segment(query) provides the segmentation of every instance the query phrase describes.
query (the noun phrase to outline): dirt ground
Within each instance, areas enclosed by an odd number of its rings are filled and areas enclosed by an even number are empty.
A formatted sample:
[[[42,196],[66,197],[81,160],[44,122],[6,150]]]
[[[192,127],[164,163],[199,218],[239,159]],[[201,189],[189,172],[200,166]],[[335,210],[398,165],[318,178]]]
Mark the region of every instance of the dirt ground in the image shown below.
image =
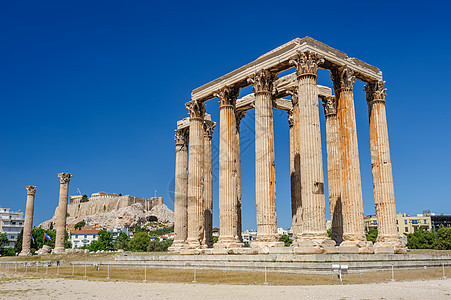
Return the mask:
[[[422,299],[451,299],[451,279],[443,279],[419,281],[390,282],[367,284],[339,285],[284,286],[208,284],[177,283],[131,282],[112,282],[83,280],[59,278],[46,278],[9,274],[5,274],[0,276],[0,299],[110,299],[200,299],[204,298],[217,299],[239,299],[243,298],[256,299],[292,298],[297,299]]]

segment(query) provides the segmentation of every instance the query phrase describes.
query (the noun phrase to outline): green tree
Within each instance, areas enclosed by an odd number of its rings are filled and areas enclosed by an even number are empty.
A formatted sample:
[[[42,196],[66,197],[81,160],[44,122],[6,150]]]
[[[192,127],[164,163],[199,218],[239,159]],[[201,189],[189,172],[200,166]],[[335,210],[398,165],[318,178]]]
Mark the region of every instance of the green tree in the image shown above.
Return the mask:
[[[136,232],[131,240],[130,239],[129,247],[131,251],[142,252],[147,251],[150,242],[150,238],[148,234],[145,232]]]
[[[20,253],[22,249],[23,234],[23,230],[22,229],[18,236],[13,248],[14,252],[16,253]]]
[[[279,241],[280,241],[284,242],[284,246],[287,247],[291,245],[292,243],[292,239],[287,235],[281,235],[280,239],[279,237]]]
[[[371,242],[375,243],[377,238],[378,233],[377,229],[373,229],[369,230],[366,236],[367,241],[371,241]]]
[[[99,242],[103,244],[103,249],[101,250],[112,250],[114,249],[113,242],[113,237],[112,233],[107,231],[106,229],[102,229],[98,234],[99,238],[98,239]]]
[[[174,232],[174,226],[170,227],[166,227],[158,229],[159,230],[151,231],[149,232],[150,236],[158,236],[163,235]]]
[[[437,234],[433,232],[423,231],[423,229],[420,229],[411,234],[407,234],[408,242],[407,244],[408,248],[413,249],[435,249],[437,244]]]
[[[447,250],[451,249],[451,227],[443,227],[439,229],[438,229],[436,233],[437,235],[437,243],[436,248],[440,250]]]
[[[89,200],[89,198],[85,193],[80,200],[80,203],[88,202]]]
[[[148,252],[163,252],[168,251],[168,249],[172,244],[173,240],[169,239],[161,241],[154,240],[156,241],[150,241],[150,242],[147,249]]]
[[[4,253],[8,250],[6,250],[5,246],[7,246],[9,242],[7,235],[5,233],[1,233],[0,236],[0,253],[3,257],[4,255]],[[13,250],[14,252],[14,249]]]
[[[125,233],[123,232],[121,232],[116,239],[114,243],[114,248],[117,250],[121,249],[126,250],[130,249],[129,248],[130,237]]]
[[[213,243],[217,243],[219,238],[218,236],[213,236]]]
[[[81,221],[75,224],[74,228],[80,230],[85,226],[86,226],[86,224],[84,220]]]

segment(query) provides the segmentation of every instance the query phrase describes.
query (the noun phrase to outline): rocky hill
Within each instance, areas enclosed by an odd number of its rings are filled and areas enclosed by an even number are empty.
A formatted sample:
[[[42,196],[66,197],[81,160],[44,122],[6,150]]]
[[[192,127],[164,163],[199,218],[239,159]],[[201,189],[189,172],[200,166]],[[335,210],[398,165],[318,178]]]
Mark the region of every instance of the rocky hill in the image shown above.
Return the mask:
[[[75,224],[81,221],[85,221],[87,226],[94,228],[104,228],[111,229],[114,227],[132,227],[138,225],[142,226],[152,222],[158,222],[168,226],[172,226],[174,221],[174,213],[164,204],[157,205],[149,211],[145,210],[141,203],[136,203],[129,206],[102,213],[98,213],[81,217],[67,217],[67,230],[73,230]],[[52,221],[54,225],[56,221],[56,212],[52,219],[43,222],[39,226],[45,229],[49,228]]]

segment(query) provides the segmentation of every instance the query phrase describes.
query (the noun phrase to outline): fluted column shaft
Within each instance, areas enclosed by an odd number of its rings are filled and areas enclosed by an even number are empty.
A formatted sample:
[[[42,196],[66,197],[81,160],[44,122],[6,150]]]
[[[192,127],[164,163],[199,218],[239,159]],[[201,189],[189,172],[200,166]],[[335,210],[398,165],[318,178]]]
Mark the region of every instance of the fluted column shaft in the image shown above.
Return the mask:
[[[240,127],[241,119],[245,117],[245,112],[243,111],[241,112],[236,112],[236,149],[237,177],[237,194],[238,198],[237,205],[237,214],[238,218],[237,223],[237,232],[239,240],[242,242],[242,216],[241,207],[242,201],[241,203],[242,198],[241,187],[241,162],[240,139]]]
[[[189,133],[189,152],[188,175],[188,231],[187,242],[190,249],[199,248],[204,238],[204,201],[203,196],[204,182],[203,165],[204,143],[204,127],[203,129],[205,110],[205,105],[203,102],[194,100],[186,104],[189,113],[190,120]]]
[[[220,221],[220,235],[218,241],[215,245],[217,247],[233,247],[241,245],[237,232],[238,216],[237,170],[236,155],[236,126],[235,105],[239,90],[233,87],[225,87],[216,94],[219,100],[220,112],[220,134],[219,157],[219,199]]]
[[[272,95],[273,83],[275,76],[268,71],[264,70],[254,75],[251,79],[253,86],[255,97],[255,131],[256,187],[257,228],[257,242],[273,242],[277,241],[277,228],[276,205],[275,164],[273,123],[272,100]]]
[[[318,64],[324,61],[313,53],[307,52],[297,54],[299,55],[291,61],[295,64],[298,79],[299,125],[300,161],[300,172],[302,207],[302,230],[301,239],[296,243],[301,244],[303,239],[315,240],[315,244],[321,243],[328,238],[326,227],[324,185],[322,162],[321,139],[318,102],[317,79]]]
[[[65,246],[66,223],[67,213],[68,194],[69,182],[72,174],[66,173],[61,173],[57,175],[60,177],[60,184],[59,201],[57,218],[56,225],[56,230],[55,245],[54,252],[64,252]]]
[[[359,162],[358,145],[354,104],[353,89],[355,79],[353,71],[345,67],[332,70],[332,79],[334,84],[335,94],[338,95],[337,114],[339,125],[339,133],[340,143],[339,147],[340,159],[340,176],[342,184],[341,196],[343,216],[343,242],[340,246],[355,246],[357,241],[366,242],[366,238],[364,232],[363,209],[363,203]]]
[[[328,176],[329,197],[331,220],[332,239],[338,243],[338,244],[342,242],[343,228],[343,221],[341,201],[340,165],[339,152],[339,132],[338,128],[339,126],[337,116],[337,100],[335,96],[323,98],[323,102],[326,121],[327,160]]]
[[[291,94],[293,107],[288,113],[290,145],[290,168],[291,190],[292,223],[293,238],[295,239],[301,234],[302,224],[302,212],[301,189],[300,166],[300,154],[299,131],[299,105],[297,99],[297,89]]]
[[[379,82],[370,83],[365,86],[367,94],[367,99],[369,110],[369,122],[370,136],[371,156],[374,196],[377,219],[377,225],[378,233],[377,242],[392,242],[399,243],[396,221],[396,210],[392,169],[390,155],[388,132],[385,106],[386,90],[384,87],[385,82],[381,81]]]
[[[188,192],[188,150],[189,130],[184,129],[180,130],[176,130],[175,138],[176,144],[176,160],[175,177],[174,208],[174,239],[173,246],[180,248],[186,243],[188,224],[187,206]]]
[[[31,243],[31,238],[33,221],[34,207],[34,202],[36,190],[36,186],[28,186],[26,187],[27,191],[27,197],[25,217],[23,232],[22,250],[20,254],[21,255],[27,255],[30,253]]]
[[[212,137],[215,123],[211,121],[205,121],[204,126],[204,215],[205,225],[204,223],[205,230],[204,245],[210,247],[213,245],[212,226],[212,220],[213,198],[213,184],[212,161]]]

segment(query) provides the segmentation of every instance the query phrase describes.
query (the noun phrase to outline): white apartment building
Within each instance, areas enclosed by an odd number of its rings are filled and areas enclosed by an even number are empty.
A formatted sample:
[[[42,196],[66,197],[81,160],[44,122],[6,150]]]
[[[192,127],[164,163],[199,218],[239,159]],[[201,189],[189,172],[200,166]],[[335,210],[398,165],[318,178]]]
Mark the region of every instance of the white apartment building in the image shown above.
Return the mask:
[[[10,243],[6,247],[14,247],[14,245],[17,240],[19,234],[22,230],[24,226],[24,213],[20,211],[14,212],[10,211],[10,208],[0,208],[0,216],[1,220],[0,225],[0,232],[6,234]]]
[[[70,240],[72,244],[73,249],[82,247],[83,246],[88,245],[93,241],[98,239],[98,234],[101,230],[80,230],[78,231],[74,231],[70,233]]]

